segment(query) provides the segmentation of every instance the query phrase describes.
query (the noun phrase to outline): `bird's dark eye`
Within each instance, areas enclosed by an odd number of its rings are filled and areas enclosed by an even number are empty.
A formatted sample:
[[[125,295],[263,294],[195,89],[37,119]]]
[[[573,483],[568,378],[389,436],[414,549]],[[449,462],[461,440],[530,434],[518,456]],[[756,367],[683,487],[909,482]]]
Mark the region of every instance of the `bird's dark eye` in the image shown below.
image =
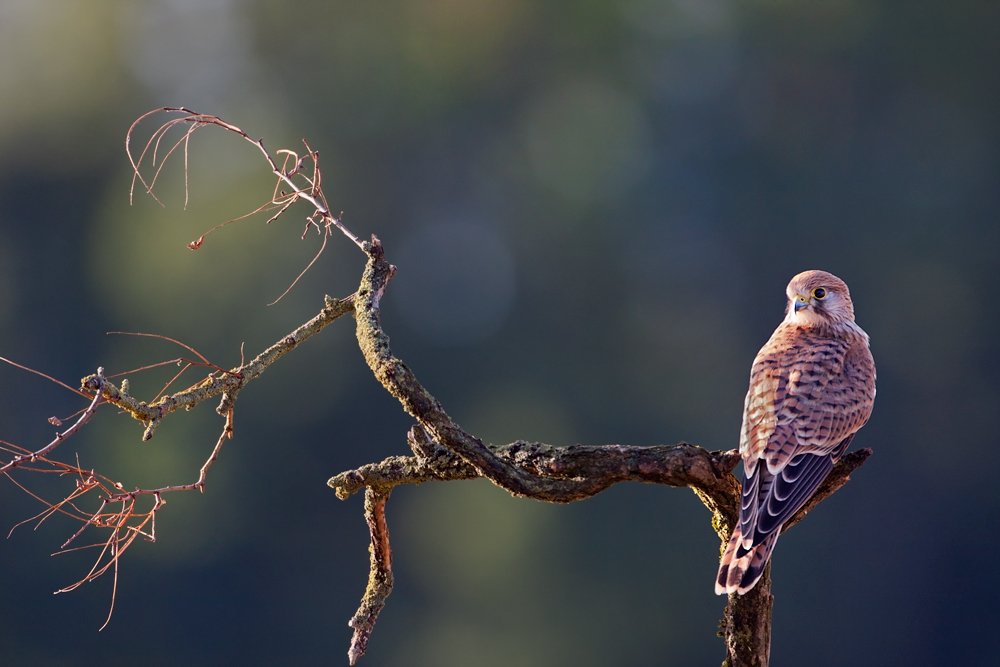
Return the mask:
[[[820,287],[813,290],[812,295],[815,299],[820,300],[824,299],[827,295],[827,291],[824,287]]]

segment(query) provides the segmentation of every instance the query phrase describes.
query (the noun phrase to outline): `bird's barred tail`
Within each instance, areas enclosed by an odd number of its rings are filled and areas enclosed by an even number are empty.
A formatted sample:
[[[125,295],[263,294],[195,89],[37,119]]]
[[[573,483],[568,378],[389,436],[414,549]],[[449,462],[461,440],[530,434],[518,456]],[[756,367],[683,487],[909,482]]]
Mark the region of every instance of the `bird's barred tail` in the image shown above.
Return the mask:
[[[762,575],[778,536],[778,530],[772,533],[761,543],[748,550],[741,545],[742,537],[739,525],[737,525],[721,561],[715,587],[716,594],[729,594],[736,593],[743,595],[755,585]]]

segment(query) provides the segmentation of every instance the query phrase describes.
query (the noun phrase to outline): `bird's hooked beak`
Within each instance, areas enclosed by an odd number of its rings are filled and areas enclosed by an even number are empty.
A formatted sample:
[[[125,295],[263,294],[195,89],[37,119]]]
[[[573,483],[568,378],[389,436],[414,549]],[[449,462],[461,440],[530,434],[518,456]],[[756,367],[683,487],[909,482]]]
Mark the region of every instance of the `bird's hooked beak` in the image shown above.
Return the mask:
[[[809,306],[809,299],[801,295],[796,295],[794,298],[794,311],[797,312]]]

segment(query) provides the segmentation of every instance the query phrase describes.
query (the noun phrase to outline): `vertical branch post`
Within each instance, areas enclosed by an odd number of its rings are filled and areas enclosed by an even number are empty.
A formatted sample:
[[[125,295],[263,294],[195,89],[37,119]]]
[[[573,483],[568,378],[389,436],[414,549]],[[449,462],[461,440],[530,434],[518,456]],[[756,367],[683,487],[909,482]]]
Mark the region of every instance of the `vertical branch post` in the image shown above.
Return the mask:
[[[366,652],[368,641],[378,616],[392,590],[393,585],[392,556],[387,525],[385,518],[385,504],[389,497],[391,489],[383,493],[368,486],[365,490],[364,511],[371,535],[369,580],[360,607],[348,624],[354,631],[348,654],[351,666]]]
[[[770,564],[769,562],[755,587],[743,595],[731,594],[725,611],[720,634],[724,637],[726,645],[726,657],[721,667],[768,667],[769,661],[773,597],[771,593]]]

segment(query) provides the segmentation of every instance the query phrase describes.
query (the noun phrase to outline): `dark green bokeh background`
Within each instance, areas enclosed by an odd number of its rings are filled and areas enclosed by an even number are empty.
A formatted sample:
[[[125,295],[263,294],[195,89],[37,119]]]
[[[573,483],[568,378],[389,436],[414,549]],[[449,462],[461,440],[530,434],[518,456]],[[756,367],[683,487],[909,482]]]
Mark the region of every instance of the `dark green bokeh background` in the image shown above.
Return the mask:
[[[341,297],[355,290],[364,256],[339,237],[289,297],[268,308],[319,247],[315,236],[299,241],[305,208],[267,227],[259,217],[217,231],[196,254],[184,246],[215,224],[259,206],[273,186],[255,149],[212,129],[196,135],[191,152],[191,201],[184,211],[181,160],[167,166],[161,185],[165,210],[141,195],[129,208],[124,133],[134,118],[153,107],[181,104],[234,121],[274,150],[306,138],[321,153],[327,197],[356,233],[379,235],[399,271],[385,298],[385,324],[400,355],[461,424],[486,440],[650,444],[687,440],[712,449],[735,448],[749,363],[782,315],[785,283],[797,271],[822,267],[848,281],[879,368],[879,394],[873,418],[854,443],[876,451],[850,484],[782,539],[774,557],[773,665],[931,665],[993,662],[1000,651],[995,575],[1000,354],[997,339],[1000,89],[1000,5],[993,2],[634,0],[625,1],[425,0],[374,2],[0,1],[0,354],[72,383],[101,365],[114,373],[178,354],[165,342],[104,336],[110,330],[149,331],[180,338],[225,367],[238,364],[240,343],[251,356],[318,311],[325,293]],[[351,321],[341,321],[295,351],[244,392],[236,409],[236,436],[211,472],[206,493],[172,495],[159,519],[157,544],[139,544],[123,559],[114,618],[101,634],[113,582],[107,577],[67,595],[50,594],[86,574],[86,556],[48,557],[77,527],[57,518],[0,542],[0,640],[5,665],[345,664],[351,617],[367,579],[367,534],[358,497],[341,503],[324,483],[335,472],[406,450],[407,417],[373,379],[356,347]],[[704,665],[722,661],[716,626],[725,602],[711,593],[719,548],[707,513],[687,490],[628,484],[566,508],[513,499],[485,482],[398,488],[388,506],[397,584],[372,638],[366,665]],[[137,423],[108,409],[59,451],[130,486],[192,482],[222,426],[212,404],[170,418],[147,444]],[[52,437],[47,418],[82,408],[80,399],[16,368],[1,365],[0,438],[36,449]],[[9,528],[42,507],[9,482],[0,486],[0,527]],[[151,398],[166,374],[133,376],[133,394]],[[17,478],[54,498],[72,481]]]

